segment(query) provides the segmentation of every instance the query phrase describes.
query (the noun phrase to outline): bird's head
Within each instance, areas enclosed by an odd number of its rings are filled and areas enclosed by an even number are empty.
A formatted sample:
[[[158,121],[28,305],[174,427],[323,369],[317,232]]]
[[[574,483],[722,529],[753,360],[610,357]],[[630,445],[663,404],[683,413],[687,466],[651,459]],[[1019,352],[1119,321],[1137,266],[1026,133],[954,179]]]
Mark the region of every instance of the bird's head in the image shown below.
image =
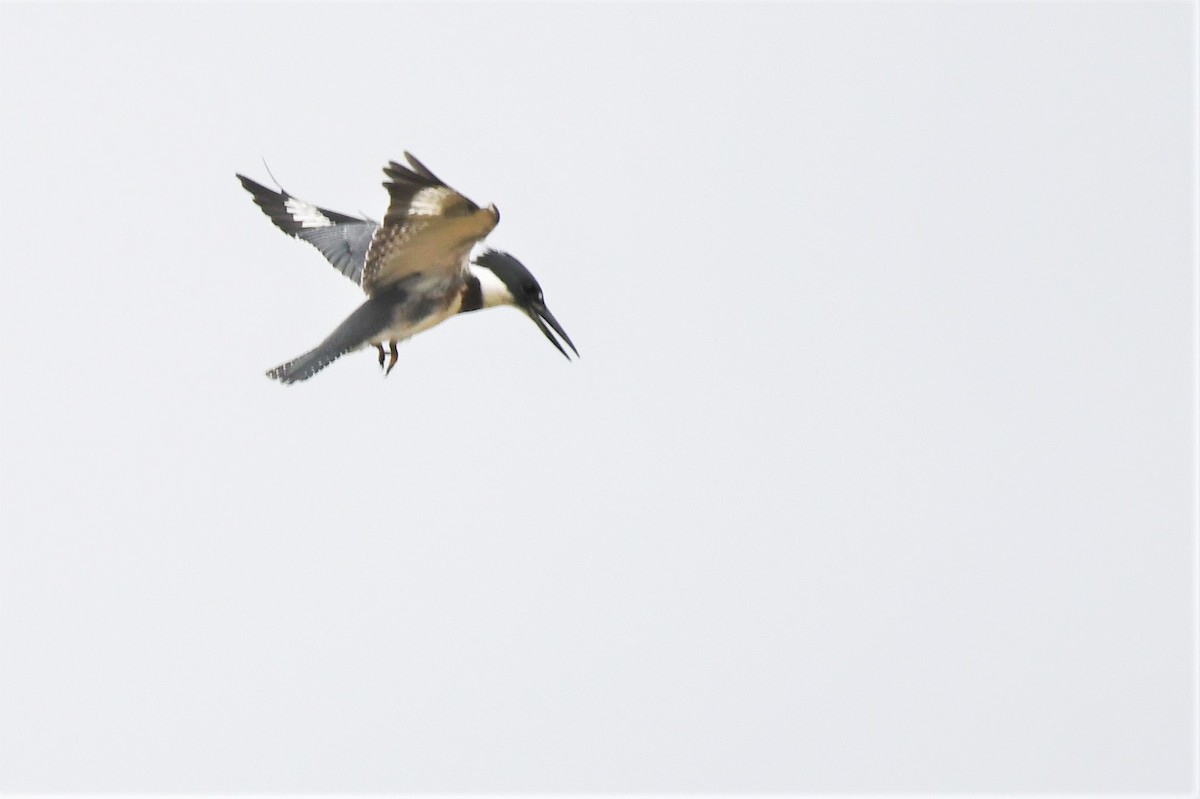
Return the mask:
[[[524,312],[533,321],[552,344],[569,360],[570,356],[554,333],[578,356],[578,352],[568,336],[546,306],[541,288],[536,279],[520,261],[507,253],[487,248],[473,259],[471,272],[479,279],[483,306],[512,305]]]

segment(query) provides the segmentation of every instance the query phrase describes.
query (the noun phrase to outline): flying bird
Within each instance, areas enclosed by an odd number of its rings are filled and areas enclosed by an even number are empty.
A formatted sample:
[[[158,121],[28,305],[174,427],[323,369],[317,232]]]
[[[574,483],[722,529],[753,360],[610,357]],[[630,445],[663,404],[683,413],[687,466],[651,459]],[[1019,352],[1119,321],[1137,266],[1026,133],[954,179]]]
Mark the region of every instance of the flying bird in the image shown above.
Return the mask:
[[[408,166],[392,161],[384,169],[390,202],[382,223],[317,207],[282,190],[276,192],[238,173],[238,180],[273,223],[284,232],[315,246],[337,270],[360,286],[368,298],[314,349],[267,372],[269,377],[288,384],[307,379],[343,355],[372,345],[377,351],[379,364],[386,377],[396,364],[398,343],[459,313],[506,305],[522,310],[566,358],[571,358],[555,334],[578,356],[575,346],[546,306],[541,287],[526,267],[512,255],[480,245],[500,220],[495,204],[482,208],[440,180],[410,153],[404,153]]]

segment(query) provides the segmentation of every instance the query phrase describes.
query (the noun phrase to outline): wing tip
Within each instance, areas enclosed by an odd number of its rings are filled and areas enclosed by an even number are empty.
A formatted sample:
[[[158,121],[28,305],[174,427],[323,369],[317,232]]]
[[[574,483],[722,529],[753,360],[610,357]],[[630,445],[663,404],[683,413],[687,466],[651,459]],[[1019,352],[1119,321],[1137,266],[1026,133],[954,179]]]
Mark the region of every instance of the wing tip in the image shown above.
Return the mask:
[[[421,187],[443,186],[447,185],[408,151],[404,151],[404,157],[411,164],[407,166],[396,161],[389,160],[387,166],[383,170],[386,176],[391,179],[392,183],[385,183],[384,185],[416,186]]]
[[[420,161],[407,150],[403,152],[404,156],[416,172],[429,179],[440,183],[444,183],[439,179]]]
[[[256,195],[261,191],[271,192],[271,191],[261,184],[240,173],[235,173],[235,176],[238,180],[243,188],[252,194]]]

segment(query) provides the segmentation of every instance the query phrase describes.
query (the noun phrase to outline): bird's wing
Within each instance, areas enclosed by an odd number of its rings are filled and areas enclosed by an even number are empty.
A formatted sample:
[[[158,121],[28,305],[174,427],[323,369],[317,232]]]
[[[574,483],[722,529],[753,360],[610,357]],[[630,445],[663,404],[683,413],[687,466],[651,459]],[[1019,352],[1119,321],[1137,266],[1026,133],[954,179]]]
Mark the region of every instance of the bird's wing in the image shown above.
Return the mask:
[[[238,178],[242,185],[252,196],[255,202],[279,229],[316,247],[336,269],[356,283],[360,283],[368,249],[379,224],[371,220],[347,215],[321,208],[292,196],[285,191],[276,192],[238,173]]]
[[[496,226],[499,217],[493,206],[482,210],[473,202],[448,186],[410,154],[405,152],[411,168],[391,161],[383,171],[390,180],[383,184],[390,194],[390,203],[382,225],[375,231],[367,254],[361,282],[363,290],[370,295],[414,273],[452,275],[464,269],[471,248]]]

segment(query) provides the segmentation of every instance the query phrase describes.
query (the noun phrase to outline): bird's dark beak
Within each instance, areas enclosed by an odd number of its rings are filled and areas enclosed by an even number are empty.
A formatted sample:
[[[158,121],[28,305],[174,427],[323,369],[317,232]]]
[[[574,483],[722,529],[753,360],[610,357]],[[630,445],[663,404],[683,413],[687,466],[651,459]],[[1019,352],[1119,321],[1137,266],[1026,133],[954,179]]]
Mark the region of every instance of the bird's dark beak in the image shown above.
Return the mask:
[[[541,302],[533,302],[525,311],[541,331],[554,346],[570,361],[570,355],[551,331],[551,328],[579,358],[579,353],[564,330],[545,305]]]

